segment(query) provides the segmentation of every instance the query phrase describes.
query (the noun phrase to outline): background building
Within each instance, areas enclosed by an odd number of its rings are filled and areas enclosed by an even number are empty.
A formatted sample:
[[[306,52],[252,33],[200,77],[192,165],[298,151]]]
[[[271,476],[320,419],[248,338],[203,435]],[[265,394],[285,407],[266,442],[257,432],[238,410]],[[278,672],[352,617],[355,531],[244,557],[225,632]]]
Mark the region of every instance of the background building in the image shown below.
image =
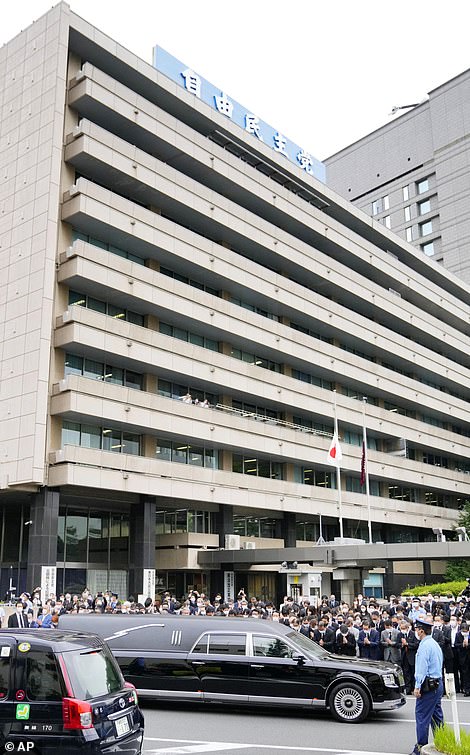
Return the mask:
[[[360,483],[364,409],[369,446],[370,500],[373,540],[391,542],[433,539],[432,527],[449,530],[469,493],[469,287],[356,208],[312,175],[320,167],[301,150],[291,159],[260,139],[252,120],[243,128],[192,90],[193,72],[181,71],[179,83],[151,67],[60,4],[0,49],[0,234],[2,335],[0,412],[1,589],[53,580],[57,568],[57,589],[110,588],[121,594],[151,592],[156,568],[156,588],[223,590],[224,570],[201,570],[197,553],[210,548],[311,545],[340,535],[336,471],[326,463],[333,427],[334,392],[343,447],[342,506],[345,537],[368,537],[368,516],[364,488]],[[260,565],[235,574],[232,588],[271,598],[286,588],[281,567]],[[324,572],[321,589],[335,588],[335,574]]]
[[[325,160],[328,185],[350,200],[378,222],[388,228],[470,284],[470,72],[468,70],[431,91],[427,100],[375,131]]]

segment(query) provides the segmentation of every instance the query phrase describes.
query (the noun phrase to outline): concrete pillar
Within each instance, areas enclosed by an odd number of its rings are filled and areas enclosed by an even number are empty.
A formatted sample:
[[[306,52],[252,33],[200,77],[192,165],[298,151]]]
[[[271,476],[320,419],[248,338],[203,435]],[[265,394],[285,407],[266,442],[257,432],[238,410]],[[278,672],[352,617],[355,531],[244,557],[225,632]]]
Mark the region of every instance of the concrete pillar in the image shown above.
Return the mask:
[[[341,582],[341,599],[345,601],[351,606],[355,596],[355,579],[346,579]]]
[[[225,548],[225,534],[233,534],[233,506],[228,504],[220,505],[219,510],[216,515],[217,531],[219,535],[219,548]]]
[[[156,563],[155,549],[156,507],[156,501],[154,497],[141,496],[139,504],[131,506],[130,523],[130,557],[129,580],[129,594],[135,597],[144,592],[144,569],[155,569]]]
[[[233,533],[233,506],[228,504],[220,505],[219,510],[216,515],[216,526],[219,537],[219,548],[225,548],[225,535]],[[211,571],[210,576],[210,589],[212,599],[217,592],[221,593],[226,601],[227,597],[224,593],[224,571],[233,571],[233,567],[230,563],[229,565],[221,564],[218,570]]]
[[[289,548],[296,547],[296,514],[292,512],[285,512],[284,515],[282,531],[282,536],[284,540],[284,547]]]
[[[58,520],[59,512],[59,491],[44,487],[38,494],[34,495],[31,506],[31,518],[32,522],[30,526],[28,550],[27,581],[27,589],[32,590],[41,584],[41,566],[56,566],[57,557]]]

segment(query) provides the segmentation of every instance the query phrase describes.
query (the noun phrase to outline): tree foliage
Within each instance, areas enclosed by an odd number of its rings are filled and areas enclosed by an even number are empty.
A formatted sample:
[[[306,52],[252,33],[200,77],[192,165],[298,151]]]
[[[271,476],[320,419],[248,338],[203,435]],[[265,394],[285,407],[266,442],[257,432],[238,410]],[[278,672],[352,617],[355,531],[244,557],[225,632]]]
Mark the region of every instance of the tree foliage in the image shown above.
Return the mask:
[[[468,577],[470,577],[470,559],[463,559],[461,560],[453,560],[448,562],[445,574],[445,579],[450,581],[459,580],[464,580]],[[470,501],[466,499],[464,506],[460,511],[457,520],[456,527],[464,527],[470,538]]]

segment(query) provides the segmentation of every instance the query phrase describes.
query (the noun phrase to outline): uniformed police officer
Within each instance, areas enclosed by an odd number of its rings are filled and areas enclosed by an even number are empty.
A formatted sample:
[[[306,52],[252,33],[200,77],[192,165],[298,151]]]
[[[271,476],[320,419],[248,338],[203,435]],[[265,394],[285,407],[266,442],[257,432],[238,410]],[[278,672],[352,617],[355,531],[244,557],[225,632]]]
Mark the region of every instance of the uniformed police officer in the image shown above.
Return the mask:
[[[411,755],[418,755],[424,745],[428,743],[429,725],[431,724],[432,730],[443,724],[443,714],[441,704],[441,700],[443,693],[442,668],[443,662],[443,655],[438,643],[431,636],[433,625],[427,618],[416,619],[416,631],[420,644],[416,655],[414,696],[416,697],[416,704],[415,713],[417,742]]]

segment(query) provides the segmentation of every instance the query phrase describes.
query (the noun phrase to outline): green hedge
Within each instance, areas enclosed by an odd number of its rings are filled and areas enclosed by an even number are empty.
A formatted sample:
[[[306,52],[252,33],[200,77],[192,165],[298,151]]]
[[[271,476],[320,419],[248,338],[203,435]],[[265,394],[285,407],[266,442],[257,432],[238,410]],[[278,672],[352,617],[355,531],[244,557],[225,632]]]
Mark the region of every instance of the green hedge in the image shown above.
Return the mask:
[[[464,590],[468,583],[464,580],[462,581],[456,581],[426,585],[419,585],[412,588],[409,587],[401,592],[404,595],[426,596],[429,594],[444,596],[450,594],[456,597]]]

